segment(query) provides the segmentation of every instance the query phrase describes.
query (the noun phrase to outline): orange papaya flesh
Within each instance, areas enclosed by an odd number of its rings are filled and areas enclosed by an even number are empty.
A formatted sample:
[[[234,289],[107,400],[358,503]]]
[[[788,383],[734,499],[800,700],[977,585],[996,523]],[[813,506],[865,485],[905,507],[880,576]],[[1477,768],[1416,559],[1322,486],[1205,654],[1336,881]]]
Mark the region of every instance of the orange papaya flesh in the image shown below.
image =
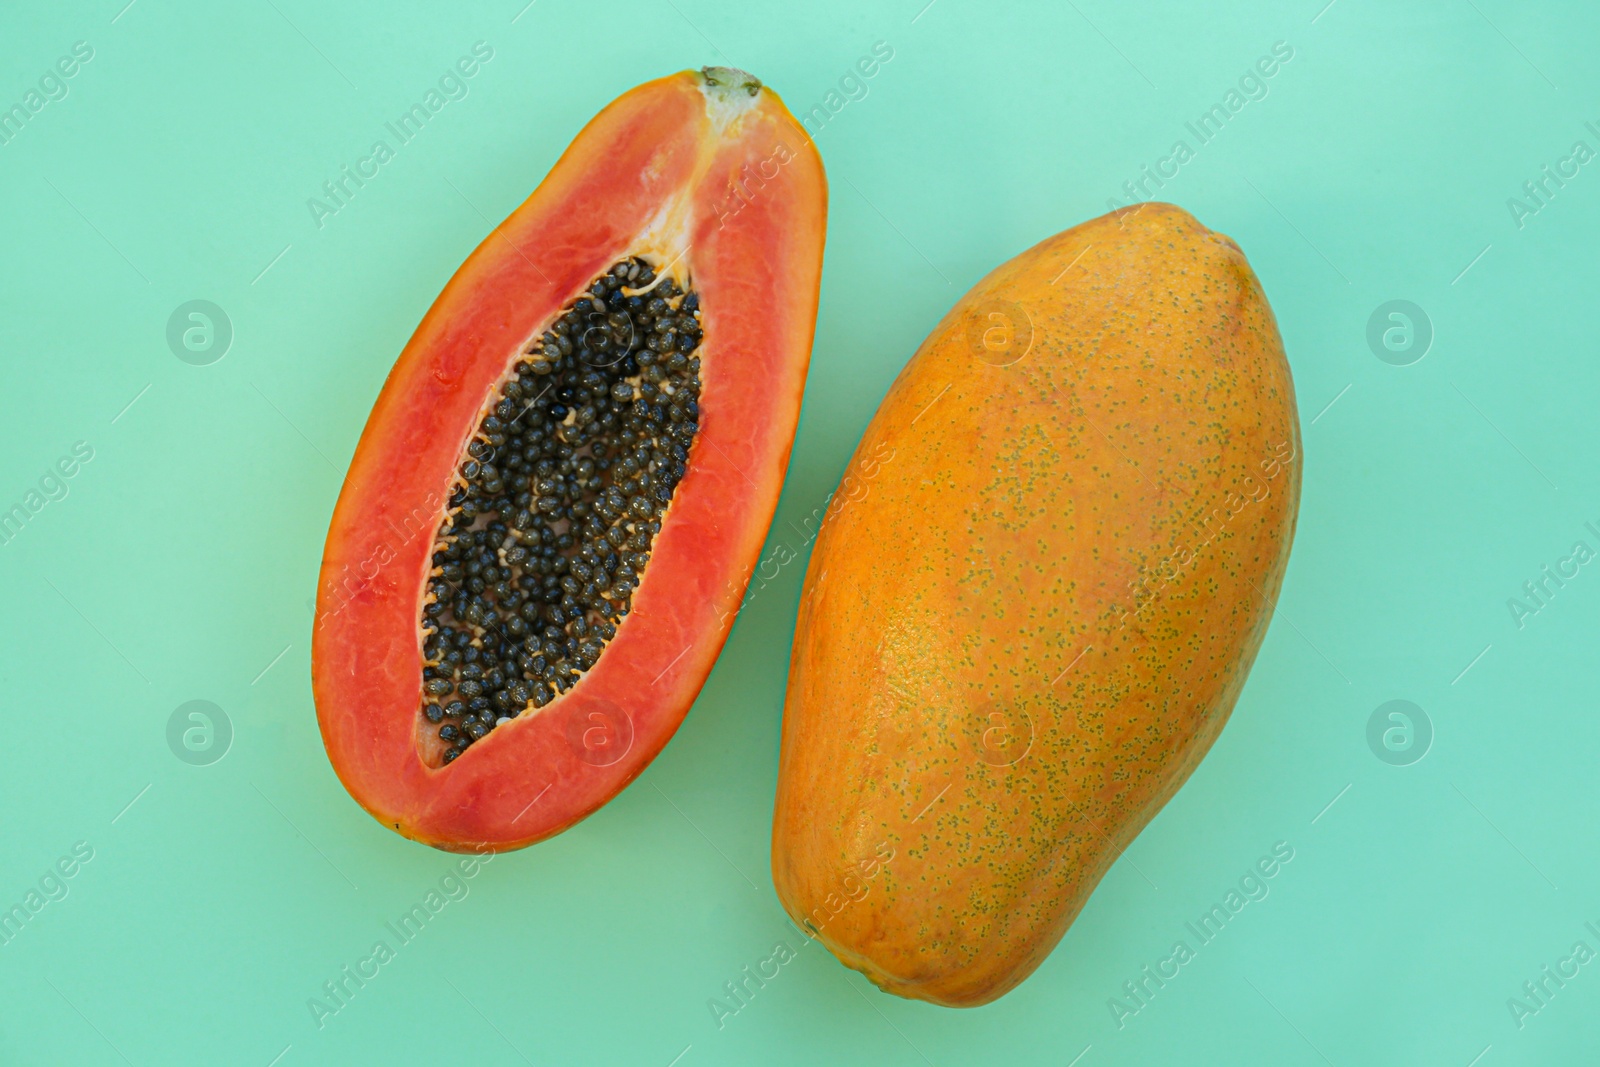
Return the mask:
[[[940,322],[891,387],[848,468],[864,490],[826,516],[805,576],[786,699],[772,850],[774,883],[789,915],[844,962],[899,995],[957,1007],[984,1004],[1017,986],[1055,947],[1110,865],[1193,772],[1229,717],[1272,614],[1292,542],[1301,476],[1300,440],[1292,382],[1273,313],[1240,248],[1172,205],[1150,204],[1104,216],[1047,239],[984,277]]]
[[[611,103],[581,132],[533,194],[486,238],[445,286],[391,370],[362,433],[331,521],[320,576],[311,666],[318,719],[328,757],[345,788],[377,820],[406,837],[452,851],[519,848],[558,833],[597,809],[634,779],[672,737],[705,680],[726,638],[775,509],[795,430],[814,329],[826,216],[826,183],[816,149],[774,93],[740,70],[710,68],[650,81]]]

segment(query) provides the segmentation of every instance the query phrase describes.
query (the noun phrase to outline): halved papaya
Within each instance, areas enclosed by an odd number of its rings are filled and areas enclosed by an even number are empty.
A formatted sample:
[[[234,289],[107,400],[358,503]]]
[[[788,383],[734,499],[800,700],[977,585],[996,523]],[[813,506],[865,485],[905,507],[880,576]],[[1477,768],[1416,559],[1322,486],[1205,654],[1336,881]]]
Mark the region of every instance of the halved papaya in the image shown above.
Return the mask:
[[[584,129],[533,194],[472,253],[440,294],[390,372],[357,446],[331,522],[320,575],[312,659],[314,693],[324,745],[342,784],[372,816],[404,836],[447,850],[514,849],[556,834],[596,810],[634,779],[675,733],[720,652],[770,524],[789,458],[814,331],[826,215],[826,183],[816,149],[774,93],[740,70],[709,68],[650,81],[611,103]]]

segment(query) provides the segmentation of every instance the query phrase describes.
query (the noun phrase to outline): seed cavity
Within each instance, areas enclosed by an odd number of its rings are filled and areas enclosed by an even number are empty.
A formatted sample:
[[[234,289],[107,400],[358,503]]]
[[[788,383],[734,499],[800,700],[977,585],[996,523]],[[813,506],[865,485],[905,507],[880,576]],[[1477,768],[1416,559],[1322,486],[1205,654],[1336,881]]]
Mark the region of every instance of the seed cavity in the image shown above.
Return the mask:
[[[494,729],[555,699],[595,665],[628,613],[674,490],[687,471],[699,422],[701,328],[698,296],[636,256],[618,263],[589,286],[525,352],[495,397],[460,461],[444,521],[437,532],[422,613],[422,718],[445,745],[442,761],[449,764]]]

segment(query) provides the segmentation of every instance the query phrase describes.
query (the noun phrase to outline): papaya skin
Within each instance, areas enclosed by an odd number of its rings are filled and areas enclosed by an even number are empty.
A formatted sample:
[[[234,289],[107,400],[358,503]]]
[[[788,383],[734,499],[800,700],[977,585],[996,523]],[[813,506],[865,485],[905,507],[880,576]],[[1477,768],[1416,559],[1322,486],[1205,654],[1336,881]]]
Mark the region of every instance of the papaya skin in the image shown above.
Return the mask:
[[[893,384],[848,469],[875,464],[864,494],[833,509],[821,528],[805,579],[787,689],[773,839],[773,875],[781,901],[799,927],[887,992],[949,1006],[978,1006],[1009,992],[1057,945],[1110,865],[1188,778],[1226,723],[1266,631],[1291,549],[1301,477],[1300,436],[1290,373],[1271,307],[1238,246],[1173,205],[1149,204],[1103,216],[1048,239],[991,272],[945,316]]]

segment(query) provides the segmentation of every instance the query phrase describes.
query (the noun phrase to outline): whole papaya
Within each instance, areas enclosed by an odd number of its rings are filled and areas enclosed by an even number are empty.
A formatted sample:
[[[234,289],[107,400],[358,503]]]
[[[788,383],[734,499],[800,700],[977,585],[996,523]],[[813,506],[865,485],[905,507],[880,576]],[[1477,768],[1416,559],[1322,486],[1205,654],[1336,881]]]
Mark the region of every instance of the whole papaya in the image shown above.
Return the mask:
[[[1269,302],[1238,246],[1172,205],[1150,204],[1109,214],[1052,237],[991,272],[946,315],[894,383],[867,430],[821,529],[806,574],[788,683],[771,858],[776,886],[789,915],[842,960],[891,993],[955,1007],[985,1003],[1016,987],[1056,945],[1112,862],[1184,782],[1217,737],[1237,698],[1273,612],[1292,541],[1301,478],[1299,432],[1290,372]]]

